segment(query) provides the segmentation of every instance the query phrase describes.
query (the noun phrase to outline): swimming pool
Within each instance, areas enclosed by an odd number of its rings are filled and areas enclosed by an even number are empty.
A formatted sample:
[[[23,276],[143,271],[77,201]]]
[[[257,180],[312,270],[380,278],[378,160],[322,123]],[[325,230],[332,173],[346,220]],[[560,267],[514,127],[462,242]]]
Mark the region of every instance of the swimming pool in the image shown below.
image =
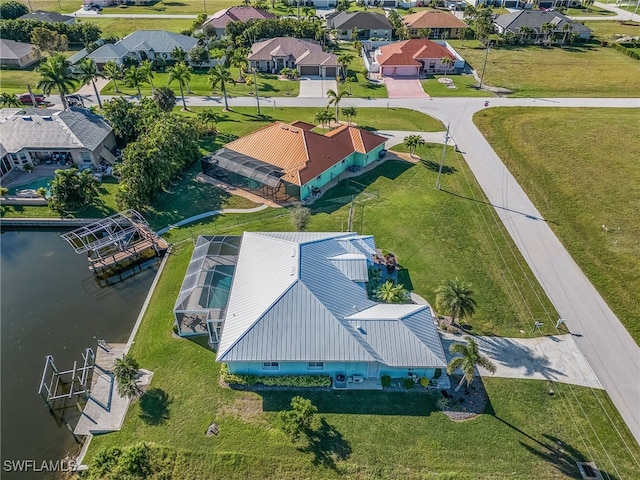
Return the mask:
[[[17,191],[22,190],[27,190],[31,189],[36,191],[40,188],[44,188],[48,189],[53,178],[51,177],[41,177],[24,184],[14,186],[9,189],[9,195],[16,195]]]

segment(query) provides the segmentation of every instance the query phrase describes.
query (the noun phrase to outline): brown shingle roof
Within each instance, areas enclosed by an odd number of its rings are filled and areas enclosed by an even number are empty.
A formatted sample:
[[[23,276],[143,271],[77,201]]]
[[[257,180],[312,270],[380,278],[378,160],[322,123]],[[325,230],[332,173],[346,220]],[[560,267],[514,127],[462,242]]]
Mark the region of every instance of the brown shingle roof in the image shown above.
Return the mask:
[[[451,13],[445,12],[422,11],[408,15],[402,18],[402,20],[408,28],[413,28],[417,29],[422,28],[465,28],[469,26]]]
[[[420,65],[419,59],[440,59],[444,57],[448,57],[453,60],[455,60],[454,56],[444,46],[427,39],[410,39],[380,47],[381,55],[376,58],[379,65],[396,66],[413,66]]]
[[[319,43],[309,40],[305,40],[288,37],[278,37],[271,39],[254,43],[248,56],[248,60],[255,61],[270,61],[274,56],[285,57],[290,56],[294,58],[297,65],[315,65],[338,66],[337,56],[323,51]]]
[[[314,127],[304,122],[295,122],[291,124],[276,122],[225,145],[226,148],[278,167],[286,172],[282,178],[286,181],[301,186],[307,183],[354,152],[366,153],[385,142],[385,138],[364,130],[344,125],[324,135],[312,132],[309,127]]]
[[[276,16],[269,12],[252,7],[234,6],[217,12],[203,24],[203,27],[221,28],[226,28],[227,24],[233,21],[238,21],[245,22],[252,19],[266,19],[275,18]]]

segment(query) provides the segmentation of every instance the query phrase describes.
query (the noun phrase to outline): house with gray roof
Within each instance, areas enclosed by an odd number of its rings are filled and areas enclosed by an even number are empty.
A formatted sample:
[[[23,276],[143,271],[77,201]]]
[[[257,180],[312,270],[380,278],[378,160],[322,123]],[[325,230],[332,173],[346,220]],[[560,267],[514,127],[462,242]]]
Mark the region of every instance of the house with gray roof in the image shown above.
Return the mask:
[[[339,63],[336,55],[322,51],[321,45],[313,40],[306,40],[288,37],[277,37],[252,44],[248,57],[250,68],[256,68],[261,71],[272,72],[278,72],[284,68],[296,68],[301,76],[337,77]]]
[[[548,11],[527,9],[513,12],[499,16],[495,21],[495,26],[497,33],[504,34],[508,33],[516,35],[526,35],[525,31],[530,28],[533,32],[524,43],[543,43],[548,38],[550,43],[561,43],[566,41],[566,35],[570,33],[576,35],[579,40],[587,41],[591,36],[592,31],[583,25],[556,11]],[[547,33],[543,27],[546,23],[552,26],[551,32]]]
[[[197,38],[161,30],[139,30],[130,34],[115,44],[106,43],[90,53],[84,50],[68,59],[72,65],[87,57],[93,59],[99,70],[103,69],[105,63],[112,61],[119,65],[124,65],[126,57],[139,62],[149,59],[155,62],[169,62],[173,61],[172,51],[178,46],[188,53],[199,43]]]
[[[27,164],[32,165],[61,160],[75,163],[79,168],[98,167],[102,161],[112,163],[116,160],[112,153],[117,145],[112,128],[103,118],[86,109],[72,108],[63,111],[37,108],[8,108],[0,109],[0,145],[4,154],[1,162],[14,168],[24,169]]]
[[[327,28],[337,30],[339,39],[344,40],[352,40],[352,35],[355,29],[358,39],[368,39],[373,38],[388,39],[392,38],[393,27],[385,15],[374,12],[357,11],[359,12],[338,12],[326,16]]]
[[[33,44],[29,43],[17,42],[12,40],[0,39],[0,65],[13,67],[24,68],[34,63],[40,59],[40,54]]]
[[[380,376],[433,378],[436,369],[446,368],[447,362],[430,306],[411,304],[380,304],[369,299],[366,288],[370,270],[375,264],[377,253],[374,237],[352,233],[300,232],[245,232],[240,242],[233,242],[224,258],[209,258],[208,269],[228,264],[219,281],[224,283],[224,302],[215,301],[215,307],[224,310],[223,320],[216,314],[217,361],[226,362],[230,373],[261,375],[330,375],[334,380],[362,382],[368,379],[378,387]],[[206,298],[215,298],[214,294],[208,291]],[[230,274],[234,278],[224,280]]]
[[[53,12],[40,10],[36,10],[36,11],[25,14],[18,18],[18,20],[38,20],[47,23],[56,23],[75,24],[75,17],[68,15],[64,15],[57,12]]]

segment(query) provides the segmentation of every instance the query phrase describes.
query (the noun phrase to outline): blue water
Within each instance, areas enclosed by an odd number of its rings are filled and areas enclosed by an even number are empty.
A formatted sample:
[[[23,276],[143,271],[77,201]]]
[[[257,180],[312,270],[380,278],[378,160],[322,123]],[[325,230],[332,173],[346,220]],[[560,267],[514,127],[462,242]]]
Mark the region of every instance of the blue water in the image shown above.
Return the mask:
[[[47,177],[42,177],[34,180],[30,182],[12,187],[9,190],[9,195],[16,195],[18,190],[24,190],[31,189],[36,191],[40,188],[44,188],[48,189],[53,178]]]

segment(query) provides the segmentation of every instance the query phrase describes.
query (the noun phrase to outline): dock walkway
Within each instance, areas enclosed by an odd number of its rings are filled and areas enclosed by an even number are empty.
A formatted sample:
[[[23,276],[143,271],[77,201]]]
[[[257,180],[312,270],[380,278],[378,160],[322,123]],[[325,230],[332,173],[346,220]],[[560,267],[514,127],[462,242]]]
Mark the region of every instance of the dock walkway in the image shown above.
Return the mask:
[[[73,432],[77,435],[85,435],[111,432],[120,430],[129,406],[130,400],[118,394],[113,372],[116,359],[123,356],[127,344],[112,344],[106,348],[98,346],[96,354],[96,361],[91,383],[90,396],[85,406],[82,414]],[[152,376],[152,372],[141,370],[141,377],[138,383],[141,387],[149,384]]]

